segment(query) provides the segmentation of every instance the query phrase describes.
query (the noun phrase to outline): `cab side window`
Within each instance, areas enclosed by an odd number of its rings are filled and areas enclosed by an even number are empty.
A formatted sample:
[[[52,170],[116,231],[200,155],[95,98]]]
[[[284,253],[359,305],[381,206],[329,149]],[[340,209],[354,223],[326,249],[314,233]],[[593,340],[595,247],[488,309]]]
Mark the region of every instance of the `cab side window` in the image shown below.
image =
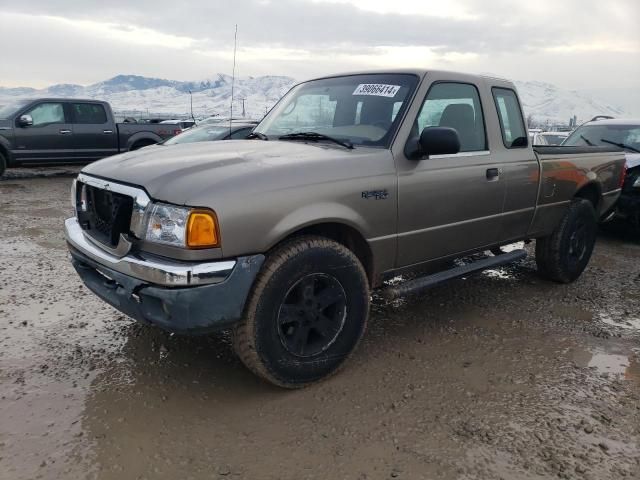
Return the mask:
[[[515,92],[509,89],[493,87],[492,91],[499,119],[503,141],[506,148],[526,148],[528,145],[528,136],[519,102]]]
[[[104,106],[100,104],[84,103],[73,103],[72,106],[74,121],[75,124],[102,124],[107,123],[107,117]]]
[[[460,140],[461,152],[485,151],[487,147],[484,118],[478,91],[474,85],[449,82],[435,83],[429,91],[414,126],[414,135],[419,135],[424,128],[436,126],[454,128],[457,132]]]
[[[41,103],[25,113],[25,115],[30,115],[33,120],[33,127],[43,126],[51,124],[65,124],[65,118],[63,104],[59,103]]]

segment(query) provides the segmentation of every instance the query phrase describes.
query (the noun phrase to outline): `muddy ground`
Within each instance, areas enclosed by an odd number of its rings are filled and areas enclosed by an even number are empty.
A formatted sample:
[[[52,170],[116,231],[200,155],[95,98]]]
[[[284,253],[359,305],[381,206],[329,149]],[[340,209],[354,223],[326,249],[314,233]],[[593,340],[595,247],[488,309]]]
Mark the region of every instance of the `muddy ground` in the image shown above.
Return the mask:
[[[601,479],[640,478],[640,242],[624,236],[601,235],[590,267],[575,285],[555,285],[537,277],[531,261],[461,280],[391,304],[375,299],[368,333],[356,356],[338,376],[304,391],[281,391],[254,378],[234,356],[225,335],[184,338],[135,324],[89,293],[68,263],[61,223],[69,214],[69,170],[12,170],[0,183],[0,479],[6,479],[386,479],[539,479],[544,478]]]

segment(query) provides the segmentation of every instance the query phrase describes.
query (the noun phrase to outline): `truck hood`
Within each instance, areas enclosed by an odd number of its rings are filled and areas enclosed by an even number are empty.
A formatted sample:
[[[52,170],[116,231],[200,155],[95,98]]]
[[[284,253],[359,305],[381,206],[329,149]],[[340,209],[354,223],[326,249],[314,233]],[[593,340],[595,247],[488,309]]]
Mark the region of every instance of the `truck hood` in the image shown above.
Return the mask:
[[[366,147],[357,147],[352,150],[328,143],[306,143],[298,141],[231,140],[227,141],[203,142],[165,146],[160,145],[110,157],[91,164],[82,169],[83,173],[142,187],[153,199],[178,204],[193,205],[189,199],[202,198],[202,192],[214,192],[256,190],[282,186],[282,179],[285,174],[287,186],[300,186],[317,180],[330,181],[332,176],[338,179],[345,177],[339,166],[349,164],[349,160],[363,155],[390,154],[388,150]]]
[[[626,165],[628,169],[634,168],[635,167],[640,166],[640,153],[631,153],[627,152],[626,155]]]
[[[12,126],[11,120],[7,119],[0,119],[0,130],[5,130],[8,128],[10,129]]]

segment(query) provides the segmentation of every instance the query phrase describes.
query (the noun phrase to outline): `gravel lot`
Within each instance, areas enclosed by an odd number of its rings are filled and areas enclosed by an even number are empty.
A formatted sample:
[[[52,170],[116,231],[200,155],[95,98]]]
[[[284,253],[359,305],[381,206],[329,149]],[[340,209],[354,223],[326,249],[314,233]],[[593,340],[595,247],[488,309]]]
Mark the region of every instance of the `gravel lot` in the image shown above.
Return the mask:
[[[70,215],[69,188],[74,168],[10,170],[0,182],[0,329],[0,479],[8,479],[306,479],[530,479],[548,478],[605,479],[640,478],[640,242],[624,236],[601,235],[590,267],[575,285],[556,285],[537,278],[531,260],[455,282],[390,304],[375,297],[369,332],[349,366],[328,381],[302,391],[282,391],[258,381],[234,358],[226,335],[185,338],[135,324],[99,300],[84,287],[68,262],[61,222]]]

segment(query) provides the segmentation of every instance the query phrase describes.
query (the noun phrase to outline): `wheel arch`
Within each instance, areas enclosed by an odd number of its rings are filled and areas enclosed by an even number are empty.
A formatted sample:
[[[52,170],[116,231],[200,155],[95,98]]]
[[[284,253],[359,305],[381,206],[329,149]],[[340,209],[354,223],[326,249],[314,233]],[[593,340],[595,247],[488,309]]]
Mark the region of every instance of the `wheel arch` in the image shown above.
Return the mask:
[[[134,150],[143,146],[151,145],[162,141],[161,137],[153,133],[149,132],[141,132],[131,136],[127,141],[127,150],[129,151]]]
[[[575,194],[573,198],[581,198],[587,200],[591,202],[597,213],[601,204],[602,194],[600,186],[597,182],[593,181],[580,187]]]
[[[372,250],[368,242],[358,229],[344,222],[338,221],[323,221],[302,226],[286,234],[276,245],[296,237],[311,235],[325,237],[343,245],[354,253],[364,267],[369,283],[373,287],[376,283],[376,276],[374,259]]]

